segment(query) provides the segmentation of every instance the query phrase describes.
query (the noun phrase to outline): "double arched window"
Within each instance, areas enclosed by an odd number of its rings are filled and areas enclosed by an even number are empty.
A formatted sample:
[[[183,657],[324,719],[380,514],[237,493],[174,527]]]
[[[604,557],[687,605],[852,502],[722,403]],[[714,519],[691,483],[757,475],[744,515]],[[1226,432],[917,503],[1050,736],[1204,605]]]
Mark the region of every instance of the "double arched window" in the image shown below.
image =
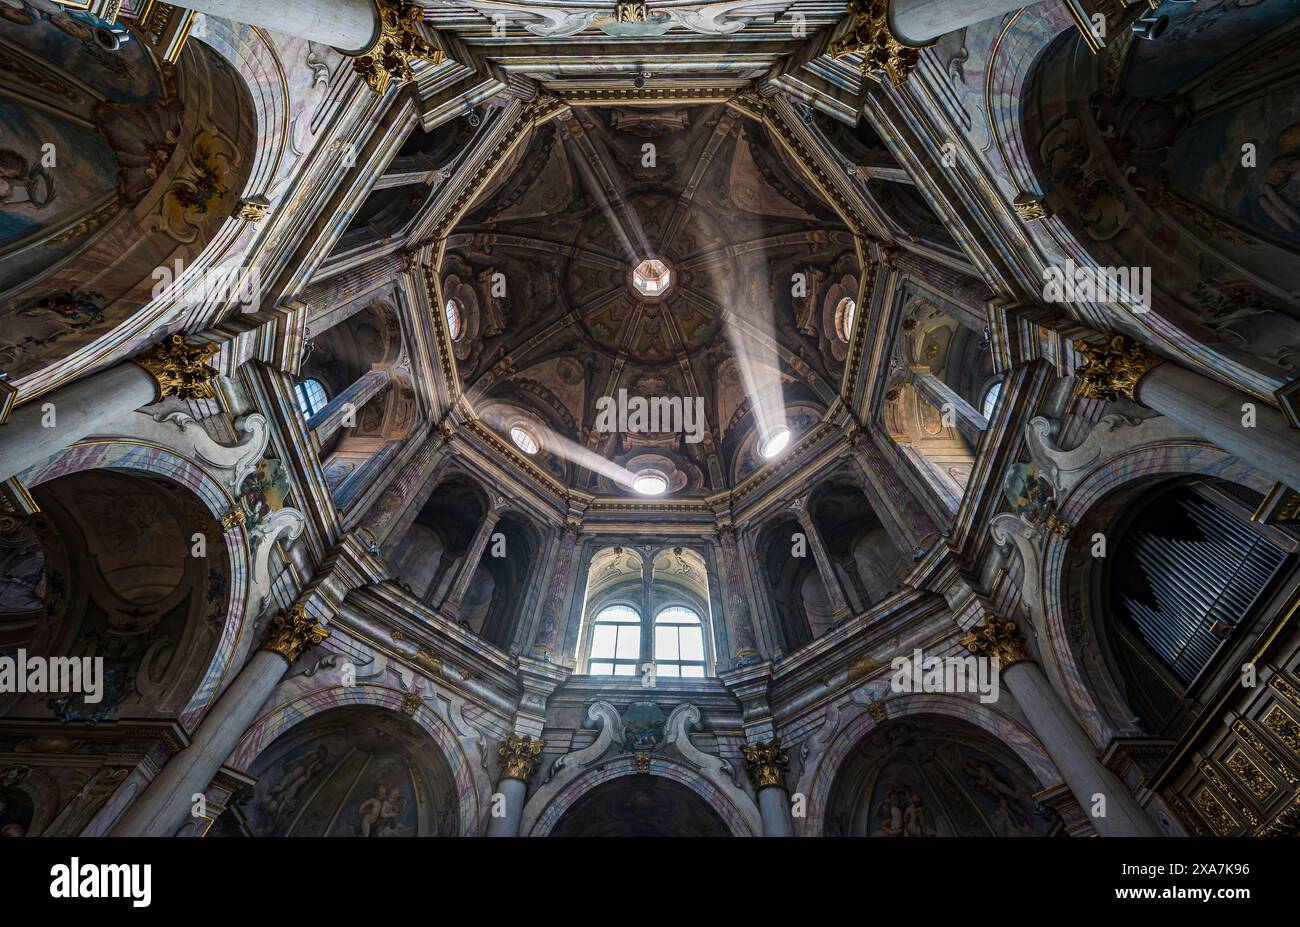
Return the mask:
[[[587,582],[577,646],[578,672],[593,675],[639,677],[643,685],[654,685],[652,678],[703,679],[715,672],[708,567],[702,555],[687,547],[668,547],[651,550],[613,546],[594,552],[587,564]]]
[[[655,618],[651,643],[652,656],[644,662],[654,661],[657,676],[677,678],[705,678],[707,665],[702,617],[693,609],[683,605],[673,605],[660,610]],[[614,604],[599,610],[593,621],[587,671],[594,675],[639,676],[643,631],[640,613],[630,605]]]

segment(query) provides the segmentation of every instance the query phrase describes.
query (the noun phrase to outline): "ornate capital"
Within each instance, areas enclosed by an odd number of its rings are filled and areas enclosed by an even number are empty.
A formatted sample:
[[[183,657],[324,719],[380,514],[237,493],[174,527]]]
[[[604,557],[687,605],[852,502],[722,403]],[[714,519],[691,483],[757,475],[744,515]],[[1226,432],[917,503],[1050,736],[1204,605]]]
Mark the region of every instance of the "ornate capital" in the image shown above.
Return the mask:
[[[902,85],[919,60],[919,49],[934,45],[933,41],[921,46],[912,46],[901,43],[892,32],[888,20],[889,0],[851,0],[845,10],[854,17],[850,28],[845,34],[832,42],[829,50],[832,57],[839,58],[856,52],[864,55],[861,68],[863,75],[876,71],[884,72],[895,87]]]
[[[1073,372],[1078,382],[1078,393],[1085,398],[1115,401],[1121,398],[1136,401],[1136,387],[1141,378],[1165,360],[1148,352],[1144,346],[1123,335],[1111,335],[1104,345],[1094,345],[1082,340],[1076,341],[1074,347],[1086,362]]]
[[[1046,219],[1049,213],[1043,198],[1026,193],[1021,193],[1015,197],[1012,204],[1021,220],[1026,222]]]
[[[261,649],[279,654],[291,664],[304,652],[311,647],[319,644],[331,635],[331,632],[320,625],[307,613],[305,606],[297,603],[286,612],[282,611],[270,623],[266,640]]]
[[[785,774],[789,763],[789,755],[781,746],[779,738],[775,738],[770,742],[759,741],[754,746],[743,746],[742,751],[750,777],[757,789],[769,787],[786,788]]]
[[[436,65],[446,60],[444,53],[430,44],[420,32],[419,27],[423,19],[423,9],[417,5],[396,0],[376,0],[379,18],[379,35],[368,49],[353,56],[355,70],[376,93],[382,94],[393,80],[403,82],[411,80],[414,76],[412,61],[417,59]]]
[[[960,639],[960,644],[977,657],[997,657],[1000,668],[1004,669],[1015,663],[1031,661],[1014,621],[1008,620],[1003,621],[990,614],[986,614],[982,623],[973,627],[970,634]]]
[[[527,783],[535,771],[543,746],[543,741],[539,738],[535,738],[510,732],[499,748],[498,752],[502,762],[501,779],[514,779]]]
[[[206,362],[220,350],[217,344],[188,345],[184,334],[174,334],[141,357],[131,359],[132,363],[143,368],[154,378],[157,388],[156,402],[169,396],[187,400],[216,398],[214,382],[219,373]]]

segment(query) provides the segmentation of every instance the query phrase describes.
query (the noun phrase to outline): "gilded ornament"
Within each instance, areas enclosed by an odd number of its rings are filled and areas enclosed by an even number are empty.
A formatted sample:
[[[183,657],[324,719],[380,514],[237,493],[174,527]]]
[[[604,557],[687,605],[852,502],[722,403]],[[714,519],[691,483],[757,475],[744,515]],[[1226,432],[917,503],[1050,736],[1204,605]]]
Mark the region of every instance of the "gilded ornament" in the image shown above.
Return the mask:
[[[154,378],[157,388],[156,402],[164,398],[174,397],[186,400],[211,399],[216,397],[214,382],[219,373],[207,364],[208,359],[218,353],[219,347],[215,344],[188,344],[183,333],[171,336],[142,357],[130,359],[132,363],[143,368]]]
[[[221,516],[220,523],[224,529],[230,530],[245,524],[246,516],[245,510],[241,506],[236,506]]]
[[[414,79],[413,60],[422,60],[434,65],[442,64],[446,57],[441,49],[436,48],[419,32],[425,11],[417,5],[396,0],[376,0],[379,12],[380,32],[374,43],[366,50],[353,56],[355,70],[376,93],[384,93],[392,81],[405,82]]]
[[[917,46],[904,44],[893,34],[888,21],[889,0],[850,0],[846,10],[854,19],[848,31],[830,44],[829,52],[834,59],[856,53],[863,54],[861,69],[863,76],[873,72],[885,72],[894,87],[901,86],[918,63],[920,49],[934,45],[933,41]]]
[[[1024,644],[1014,621],[1008,620],[1003,621],[990,614],[986,614],[982,623],[973,627],[970,634],[960,639],[960,644],[977,657],[997,657],[1000,668],[1004,669],[1016,663],[1030,661],[1030,657],[1025,649]]]
[[[1045,219],[1049,214],[1043,198],[1028,194],[1019,194],[1013,201],[1012,205],[1021,220],[1027,222]]]
[[[1136,387],[1141,378],[1165,360],[1152,354],[1141,344],[1123,335],[1111,335],[1104,345],[1094,345],[1082,340],[1076,341],[1074,347],[1086,362],[1073,372],[1078,382],[1078,394],[1084,398],[1114,401],[1121,399],[1136,401]]]
[[[759,741],[754,746],[743,746],[742,751],[749,774],[757,790],[769,787],[786,788],[785,774],[789,763],[789,755],[781,746],[779,738],[775,738],[770,742]]]
[[[331,636],[331,632],[317,623],[307,612],[305,606],[297,603],[287,611],[283,611],[273,618],[269,626],[267,638],[261,649],[279,654],[291,664],[296,661],[301,654],[311,647],[319,644]]]
[[[264,197],[248,197],[240,200],[234,213],[234,218],[253,223],[259,222],[270,214],[271,203]]]
[[[1066,522],[1053,513],[1048,515],[1045,524],[1047,529],[1063,538],[1068,537],[1071,531],[1071,526]]]
[[[543,741],[539,738],[535,738],[510,732],[499,748],[498,752],[502,762],[501,778],[506,779],[514,779],[527,783],[534,773],[543,747]]]

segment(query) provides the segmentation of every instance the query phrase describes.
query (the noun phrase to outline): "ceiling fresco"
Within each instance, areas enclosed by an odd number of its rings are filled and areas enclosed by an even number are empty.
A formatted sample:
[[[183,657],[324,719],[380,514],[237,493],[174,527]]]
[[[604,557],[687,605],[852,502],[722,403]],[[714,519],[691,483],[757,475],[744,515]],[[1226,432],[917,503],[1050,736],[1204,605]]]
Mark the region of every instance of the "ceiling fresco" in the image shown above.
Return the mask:
[[[720,104],[673,108],[579,108],[541,127],[452,234],[442,269],[443,298],[456,301],[462,329],[454,344],[461,383],[477,415],[504,435],[520,420],[544,436],[538,460],[563,482],[597,493],[621,491],[610,480],[570,463],[556,443],[573,442],[623,466],[653,464],[668,476],[674,496],[709,494],[733,485],[755,468],[753,415],[745,384],[746,372],[780,392],[794,435],[818,421],[842,374],[846,345],[821,323],[822,309],[856,293],[859,269],[852,235],[763,127]],[[602,396],[617,402],[621,391],[628,397],[679,397],[703,410],[702,430],[605,431],[597,417]],[[671,275],[660,293],[643,294],[633,285],[636,266],[649,259],[661,260]]]

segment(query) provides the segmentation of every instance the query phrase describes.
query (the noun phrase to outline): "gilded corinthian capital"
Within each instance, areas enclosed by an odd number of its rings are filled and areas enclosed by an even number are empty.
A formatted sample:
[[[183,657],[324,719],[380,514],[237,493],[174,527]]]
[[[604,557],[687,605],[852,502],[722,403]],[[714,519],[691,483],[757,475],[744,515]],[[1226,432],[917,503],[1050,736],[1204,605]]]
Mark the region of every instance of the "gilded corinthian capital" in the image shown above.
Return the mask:
[[[320,625],[309,615],[303,605],[297,603],[287,611],[283,611],[273,618],[268,628],[267,638],[261,649],[279,654],[291,664],[306,650],[321,643],[332,633]]]
[[[757,789],[768,787],[786,788],[785,774],[789,763],[789,755],[781,745],[778,737],[769,742],[760,741],[752,746],[743,746],[742,751],[750,777]]]
[[[184,334],[174,334],[142,356],[130,360],[151,375],[155,381],[157,390],[156,401],[170,397],[188,400],[216,398],[214,382],[219,373],[206,363],[220,348],[215,344],[187,344]]]
[[[429,43],[418,30],[424,14],[422,7],[399,0],[375,0],[379,18],[379,33],[373,44],[364,51],[353,56],[355,70],[376,93],[383,94],[391,81],[405,82],[414,78],[412,60],[422,60],[434,65],[441,64],[445,59],[444,53]]]
[[[535,771],[543,746],[542,739],[510,732],[499,748],[498,752],[502,762],[501,779],[516,779],[527,783]]]
[[[1104,344],[1096,345],[1080,340],[1075,342],[1074,348],[1086,361],[1073,374],[1078,382],[1078,393],[1085,398],[1113,401],[1120,399],[1136,401],[1136,387],[1141,378],[1165,360],[1148,352],[1143,345],[1123,335],[1111,335]]]
[[[1015,663],[1031,661],[1014,621],[1008,620],[1003,621],[987,613],[980,624],[973,627],[970,634],[960,639],[960,644],[977,657],[996,657],[999,661],[999,668],[1004,669]]]
[[[885,72],[895,87],[900,86],[919,62],[919,49],[934,45],[933,41],[920,46],[907,45],[899,41],[890,28],[888,17],[889,0],[850,0],[846,10],[854,18],[849,30],[831,43],[829,51],[834,59],[855,53],[863,54],[861,69],[863,76],[874,71]]]

